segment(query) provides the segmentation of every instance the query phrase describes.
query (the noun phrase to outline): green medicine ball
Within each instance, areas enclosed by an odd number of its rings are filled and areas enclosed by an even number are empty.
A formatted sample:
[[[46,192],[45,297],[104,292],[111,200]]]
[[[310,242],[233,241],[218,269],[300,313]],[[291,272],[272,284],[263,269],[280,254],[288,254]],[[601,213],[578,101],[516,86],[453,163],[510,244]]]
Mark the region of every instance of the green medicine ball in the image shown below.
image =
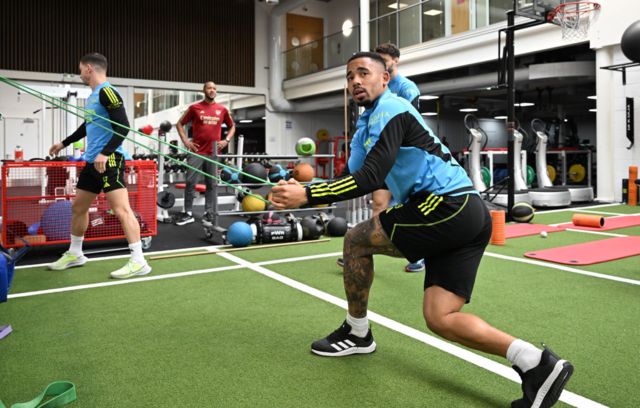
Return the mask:
[[[316,148],[315,142],[311,138],[305,137],[300,139],[299,139],[296,145],[295,149],[297,154],[303,156],[309,156],[315,154]]]

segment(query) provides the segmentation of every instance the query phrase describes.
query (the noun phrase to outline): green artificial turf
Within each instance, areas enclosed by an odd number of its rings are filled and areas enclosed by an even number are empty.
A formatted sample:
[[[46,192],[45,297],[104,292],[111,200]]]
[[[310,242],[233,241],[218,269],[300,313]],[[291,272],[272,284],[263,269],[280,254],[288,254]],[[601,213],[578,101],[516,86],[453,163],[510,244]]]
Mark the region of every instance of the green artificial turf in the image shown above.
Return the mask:
[[[31,399],[53,380],[70,380],[78,386],[78,400],[69,407],[390,407],[504,407],[519,396],[519,385],[404,335],[372,322],[372,329],[379,349],[373,355],[323,359],[308,352],[310,343],[337,328],[347,313],[342,309],[248,269],[230,269],[212,273],[11,299],[0,305],[0,324],[12,324],[14,332],[0,342],[0,397],[7,404]],[[608,237],[567,231],[552,233],[546,239],[536,236],[508,239],[506,246],[489,246],[480,267],[471,303],[463,310],[479,315],[498,328],[538,345],[542,340],[577,367],[566,389],[611,407],[640,406],[640,381],[637,376],[638,324],[640,320],[640,286],[489,256],[498,253],[524,260],[523,252],[603,239]],[[334,262],[342,249],[342,238],[333,238],[328,242],[229,253],[252,263],[307,256],[314,259],[268,264],[263,267],[344,300],[342,273]],[[406,260],[375,256],[376,272],[369,303],[370,310],[428,334],[421,309],[424,273],[404,273]],[[91,262],[80,268],[57,272],[38,267],[17,269],[11,294],[109,281],[108,273],[124,264],[124,258]],[[213,254],[152,261],[153,276],[237,265],[231,260]],[[640,256],[575,268],[640,280]],[[536,215],[535,223],[569,222],[572,211]],[[604,212],[637,213],[637,207],[602,207]],[[639,226],[609,232],[640,236]],[[504,358],[486,356],[506,365]]]
[[[376,338],[382,345],[372,356],[354,356],[343,359],[330,359],[314,356],[309,351],[310,342],[338,324],[335,317],[343,313],[335,307],[245,269],[220,273],[21,299],[3,305],[2,318],[13,323],[14,333],[1,342],[0,388],[4,400],[12,402],[29,399],[50,381],[64,379],[74,382],[78,388],[77,407],[202,407],[206,406],[319,407],[348,405],[355,392],[359,395],[359,405],[370,407],[435,405],[489,407],[507,404],[519,394],[517,385],[389,330],[376,328]]]
[[[77,267],[62,271],[50,271],[44,266],[21,268],[16,270],[11,292],[12,294],[78,285],[112,281],[108,273],[122,267],[127,261],[126,257],[99,261],[91,261],[81,267]],[[148,260],[153,269],[150,276],[228,266],[233,263],[213,254],[206,255],[155,260]]]

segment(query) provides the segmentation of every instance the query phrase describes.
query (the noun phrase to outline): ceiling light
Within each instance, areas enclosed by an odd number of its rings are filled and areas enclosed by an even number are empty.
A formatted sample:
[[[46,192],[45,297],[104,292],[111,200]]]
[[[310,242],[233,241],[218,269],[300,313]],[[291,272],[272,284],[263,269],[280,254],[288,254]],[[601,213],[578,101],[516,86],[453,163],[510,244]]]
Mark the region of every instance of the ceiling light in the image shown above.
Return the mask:
[[[423,14],[430,16],[436,16],[442,14],[442,10],[432,9],[425,11]]]
[[[407,7],[407,4],[403,3],[396,4],[395,2],[393,3],[388,5],[388,8],[395,9]]]
[[[432,100],[439,99],[439,96],[431,95],[424,95],[419,97],[420,100]]]
[[[349,19],[348,19],[344,21],[342,25],[342,32],[344,37],[348,37],[351,35],[353,26],[353,22]]]
[[[591,108],[593,109],[589,109],[589,112],[595,112],[593,113],[597,112],[597,109],[596,108]]]
[[[528,107],[535,106],[535,103],[527,102],[524,102],[520,103],[515,103],[514,106],[519,107]]]
[[[266,117],[264,116],[260,118],[262,119],[260,120],[266,120]]]
[[[420,114],[423,116],[436,116],[439,114],[436,112],[424,112]]]
[[[242,119],[244,120],[240,120],[239,123],[252,123],[253,121],[254,120],[246,119]]]
[[[503,120],[509,119],[507,118],[509,117],[502,115],[500,116],[495,116],[494,119]]]
[[[463,108],[458,110],[461,112],[476,112],[479,110],[476,108]]]
[[[589,99],[596,100],[597,98],[597,96],[595,95],[591,96],[588,96],[587,99]]]

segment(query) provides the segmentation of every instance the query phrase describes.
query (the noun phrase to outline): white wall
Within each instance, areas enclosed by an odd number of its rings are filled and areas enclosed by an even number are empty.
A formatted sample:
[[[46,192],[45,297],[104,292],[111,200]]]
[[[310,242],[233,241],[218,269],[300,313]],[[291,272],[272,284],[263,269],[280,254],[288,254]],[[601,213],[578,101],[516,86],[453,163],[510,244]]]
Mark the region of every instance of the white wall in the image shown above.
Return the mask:
[[[631,24],[640,19],[640,1],[634,0],[608,0],[600,2],[602,6],[598,21],[591,33],[591,48],[599,48],[619,44],[624,30]]]
[[[625,87],[622,83],[622,73],[599,69],[596,76],[597,92],[597,128],[598,198],[605,200],[621,200],[621,179],[628,177],[628,167],[632,165],[640,166],[640,67],[627,69],[627,83]],[[601,48],[596,51],[596,61],[599,67],[627,62],[618,45]],[[635,104],[634,115],[635,145],[630,149],[626,148],[631,144],[626,137],[626,97],[633,97]]]
[[[352,21],[354,26],[359,24],[359,5],[357,0],[334,0],[329,3],[325,3],[327,6],[328,12],[325,18],[325,35],[341,32],[343,22],[348,19]]]
[[[269,30],[269,12],[270,6],[268,6],[263,2],[256,3],[255,10],[255,87],[268,88],[269,64],[269,57],[268,53],[269,47],[269,38],[268,34]]]
[[[2,116],[0,123],[0,157],[12,159],[14,155],[15,146],[21,146],[26,160],[33,158],[44,158],[48,153],[48,149],[52,144],[61,140],[72,133],[82,121],[81,117],[75,120],[76,125],[71,128],[67,127],[67,116],[72,115],[58,108],[52,109],[51,105],[44,103],[41,99],[19,90],[4,83],[0,83],[0,112]],[[45,89],[51,90],[53,95],[57,96],[66,95],[68,90],[79,91],[85,96],[91,92],[88,87],[76,88],[70,88],[69,85],[28,83],[23,81],[22,85],[27,86],[35,91],[43,92],[49,94]],[[72,154],[72,150],[69,148],[61,154]]]
[[[324,129],[328,130],[331,136],[342,136],[344,127],[344,117],[342,112],[334,111],[328,112],[300,113],[279,113],[267,112],[266,139],[266,145],[267,153],[272,154],[276,154],[295,155],[295,143],[302,137],[309,137],[317,141],[316,134],[319,129]]]

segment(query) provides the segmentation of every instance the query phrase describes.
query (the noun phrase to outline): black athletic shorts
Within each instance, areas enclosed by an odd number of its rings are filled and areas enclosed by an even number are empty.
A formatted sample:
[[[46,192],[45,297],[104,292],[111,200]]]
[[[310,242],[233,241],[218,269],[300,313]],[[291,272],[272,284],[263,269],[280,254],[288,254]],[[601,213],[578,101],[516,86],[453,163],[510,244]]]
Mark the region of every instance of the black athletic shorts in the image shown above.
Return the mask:
[[[427,193],[412,196],[408,202],[389,208],[379,215],[382,227],[391,241],[411,263],[424,258],[426,270],[424,285],[425,289],[433,285],[437,285],[470,301],[478,267],[491,235],[492,225],[490,216],[482,199],[476,194],[465,194],[458,196],[440,196]]]
[[[109,157],[106,163],[106,168],[105,172],[101,174],[97,172],[93,163],[86,163],[81,172],[77,183],[76,188],[91,192],[98,194],[102,191],[107,192],[122,188],[126,188],[125,179],[125,161],[123,156],[118,153],[112,153]]]

